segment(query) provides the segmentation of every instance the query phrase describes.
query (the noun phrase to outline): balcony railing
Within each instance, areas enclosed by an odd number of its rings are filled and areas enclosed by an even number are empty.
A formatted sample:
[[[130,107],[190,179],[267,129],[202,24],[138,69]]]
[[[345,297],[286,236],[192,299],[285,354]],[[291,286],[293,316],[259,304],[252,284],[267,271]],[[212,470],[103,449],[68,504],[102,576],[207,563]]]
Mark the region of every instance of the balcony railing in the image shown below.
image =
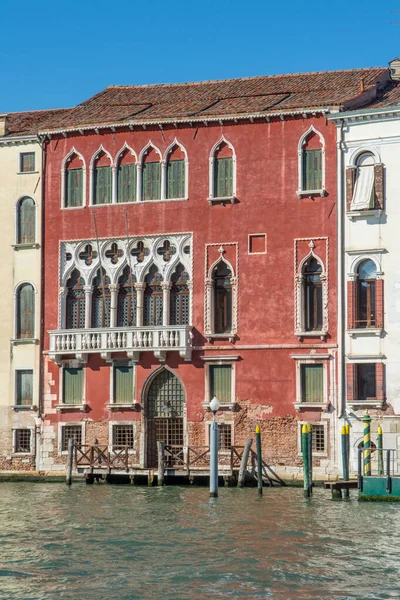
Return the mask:
[[[153,352],[158,359],[165,360],[167,352],[173,351],[179,352],[180,356],[186,360],[191,360],[192,342],[192,327],[187,325],[177,325],[175,326],[145,327],[135,327],[79,329],[49,331],[50,341],[50,358],[56,362],[60,361],[63,356],[85,360],[88,354],[100,354],[106,359],[115,353],[125,353],[131,359],[138,360],[140,352]]]

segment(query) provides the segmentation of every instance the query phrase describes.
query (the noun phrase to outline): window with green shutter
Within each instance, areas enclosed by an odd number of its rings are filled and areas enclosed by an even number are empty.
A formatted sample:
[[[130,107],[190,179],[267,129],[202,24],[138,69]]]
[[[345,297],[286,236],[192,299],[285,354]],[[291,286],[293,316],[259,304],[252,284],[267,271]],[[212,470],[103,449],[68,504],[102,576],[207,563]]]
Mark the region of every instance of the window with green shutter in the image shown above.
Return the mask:
[[[227,158],[216,158],[214,161],[214,197],[218,198],[227,197],[233,197],[233,160],[232,156]]]
[[[68,208],[78,207],[83,205],[83,169],[69,169],[66,171],[65,186],[66,186],[65,193],[65,207]]]
[[[18,339],[32,339],[34,336],[34,311],[35,307],[34,296],[34,290],[32,284],[27,283],[20,286],[17,293],[16,335]]]
[[[301,402],[307,402],[320,403],[324,402],[323,375],[323,364],[301,364]]]
[[[167,171],[167,199],[185,198],[185,160],[172,160],[168,162]]]
[[[142,200],[159,200],[161,197],[161,164],[158,162],[144,162],[142,169]]]
[[[17,244],[31,244],[35,242],[35,203],[33,199],[29,197],[25,197],[19,202],[17,210]]]
[[[107,166],[103,166],[101,167],[96,167],[94,170],[94,187],[93,204],[98,205],[108,204],[112,202],[112,172],[111,167]]]
[[[303,189],[312,191],[321,190],[322,188],[322,150],[317,149],[315,150],[303,150]]]
[[[16,373],[16,406],[32,406],[33,402],[33,370],[17,370]]]
[[[114,400],[115,404],[128,404],[132,405],[134,401],[133,396],[133,366],[125,365],[114,366],[113,374]]]
[[[65,404],[72,405],[77,405],[82,404],[83,400],[83,367],[77,368],[63,368],[63,399]]]
[[[209,368],[210,394],[210,401],[215,395],[220,402],[232,402],[232,365],[210,365]]]
[[[118,168],[117,181],[117,203],[131,202],[136,201],[136,183],[137,171],[136,164],[120,164]]]

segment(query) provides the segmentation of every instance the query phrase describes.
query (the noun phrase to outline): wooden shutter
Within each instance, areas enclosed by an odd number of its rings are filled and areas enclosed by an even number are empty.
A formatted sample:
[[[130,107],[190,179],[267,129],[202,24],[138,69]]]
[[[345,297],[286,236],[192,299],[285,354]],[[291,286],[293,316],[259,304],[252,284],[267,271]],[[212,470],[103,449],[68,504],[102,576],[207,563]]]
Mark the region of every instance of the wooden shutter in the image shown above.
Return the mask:
[[[176,160],[168,162],[167,171],[167,198],[184,198],[185,194],[185,160]]]
[[[377,164],[374,168],[375,173],[374,177],[375,181],[375,191],[374,208],[383,210],[384,204],[384,169],[382,164]]]
[[[319,149],[315,150],[303,150],[303,189],[306,190],[314,191],[322,189],[322,151]]]
[[[353,329],[356,327],[357,311],[357,281],[348,281],[347,284],[347,329]]]
[[[114,402],[118,404],[133,404],[133,366],[114,366]]]
[[[16,404],[20,406],[31,406],[33,403],[33,370],[18,370],[17,373],[17,387]]]
[[[215,395],[220,402],[232,402],[232,365],[210,365],[210,401]]]
[[[385,365],[381,362],[375,364],[376,389],[376,396],[377,400],[383,402],[385,399],[386,394],[385,393]]]
[[[377,279],[375,282],[375,326],[382,329],[384,326],[384,279]]]
[[[214,166],[214,196],[218,198],[219,197],[231,197],[233,194],[233,160],[231,156],[227,158],[220,158],[215,159]]]
[[[83,368],[64,368],[64,391],[63,395],[65,404],[69,404],[74,405],[82,404],[83,398]]]
[[[142,200],[159,200],[161,196],[161,166],[159,162],[147,162],[149,163],[144,163],[142,173]]]
[[[356,169],[354,168],[350,168],[350,167],[346,169],[346,208],[349,213],[351,209],[351,205],[353,197],[354,189],[355,177]]]
[[[117,192],[117,203],[132,202],[136,200],[136,164],[128,164],[124,165],[120,165],[118,169]]]
[[[82,205],[83,197],[83,169],[68,169],[66,173],[66,194],[65,192],[66,207],[77,207]]]
[[[112,174],[111,167],[103,166],[105,167],[95,167],[95,175],[94,196],[93,200],[94,204],[106,204],[111,203],[112,193]]]
[[[301,365],[302,402],[308,402],[321,403],[324,401],[323,384],[323,365],[317,364]]]
[[[21,200],[18,210],[18,238],[17,242],[21,244],[30,243],[35,243],[35,204],[32,198],[26,197]]]
[[[17,300],[17,338],[34,338],[34,292],[33,287],[29,284],[24,284],[19,288]]]

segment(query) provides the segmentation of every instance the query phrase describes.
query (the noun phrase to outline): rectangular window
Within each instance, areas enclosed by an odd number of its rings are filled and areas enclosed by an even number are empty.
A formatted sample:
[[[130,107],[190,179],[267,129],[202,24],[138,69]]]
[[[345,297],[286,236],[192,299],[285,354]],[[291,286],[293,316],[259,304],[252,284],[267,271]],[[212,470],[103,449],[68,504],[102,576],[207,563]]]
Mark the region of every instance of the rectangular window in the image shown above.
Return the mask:
[[[136,164],[123,164],[118,166],[117,195],[117,202],[120,203],[128,202],[132,202],[136,200]]]
[[[65,193],[66,202],[65,206],[68,208],[73,207],[77,207],[82,206],[83,194],[83,169],[68,169],[66,172],[66,195]]]
[[[324,425],[318,424],[319,425],[312,424],[312,448],[314,452],[326,452],[325,428]]]
[[[35,153],[33,152],[28,152],[26,153],[20,153],[20,172],[23,173],[30,172],[34,172],[35,170]]]
[[[232,428],[230,424],[218,423],[218,450],[230,450],[232,445]],[[210,425],[209,427],[209,436],[210,434]]]
[[[142,200],[159,200],[161,197],[161,166],[159,162],[144,162],[142,169]]]
[[[63,375],[64,378],[63,383],[63,400],[65,404],[73,405],[77,405],[82,404],[83,400],[83,367],[77,368],[63,368]]]
[[[17,370],[16,373],[16,405],[21,406],[32,406],[33,402],[33,370]]]
[[[209,365],[209,379],[210,385],[209,394],[209,400],[216,396],[220,402],[232,402],[232,365]]]
[[[122,365],[120,366],[114,366],[113,373],[113,380],[114,392],[113,394],[114,402],[118,404],[133,404],[133,366]]]
[[[112,179],[112,172],[111,167],[106,166],[102,167],[96,167],[94,171],[94,193],[93,204],[100,205],[106,204],[110,204],[112,200],[112,187],[111,183]]]
[[[112,444],[114,448],[128,447],[128,449],[134,449],[134,436],[133,425],[125,425],[113,425],[112,432]]]
[[[19,453],[31,453],[31,429],[15,429],[15,443],[14,452]]]
[[[249,248],[248,250],[249,254],[266,254],[266,233],[262,234],[249,234]]]
[[[185,194],[185,160],[172,160],[168,162],[167,173],[167,179],[168,183],[167,188],[167,198],[170,199],[180,198],[184,198]]]
[[[214,197],[218,198],[227,197],[232,197],[233,193],[233,159],[229,157],[227,158],[216,158],[214,165]]]
[[[324,402],[323,375],[323,364],[300,364],[301,372],[301,401],[304,402],[320,403]]]
[[[373,363],[366,363],[364,364],[356,364],[356,383],[357,389],[356,400],[375,400],[377,397],[376,374],[376,365]]]
[[[318,150],[303,150],[303,189],[312,191],[321,190],[322,188],[322,151],[317,149]]]
[[[74,444],[81,446],[82,444],[82,425],[66,425],[61,428],[62,432],[61,451],[66,452],[68,449],[68,441],[71,437],[74,441]]]

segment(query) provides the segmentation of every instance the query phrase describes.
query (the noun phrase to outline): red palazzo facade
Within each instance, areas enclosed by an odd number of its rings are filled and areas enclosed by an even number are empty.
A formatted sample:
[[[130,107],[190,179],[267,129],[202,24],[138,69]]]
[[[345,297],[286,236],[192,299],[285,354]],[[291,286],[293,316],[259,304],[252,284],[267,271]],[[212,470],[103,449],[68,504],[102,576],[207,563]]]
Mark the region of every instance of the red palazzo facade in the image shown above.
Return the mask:
[[[332,107],[359,105],[376,92],[383,69],[297,75],[180,85],[109,88],[71,111],[65,124],[43,133],[46,158],[43,264],[43,436],[42,469],[57,470],[65,461],[66,440],[71,436],[83,444],[129,445],[133,467],[153,468],[157,463],[157,441],[165,441],[186,463],[208,444],[209,402],[216,395],[222,405],[218,414],[221,456],[253,435],[256,423],[261,425],[264,455],[269,462],[294,473],[299,464],[299,427],[303,421],[314,421],[315,468],[334,469],[335,427],[337,399],[336,186],[337,176],[336,127],[325,118]]]

